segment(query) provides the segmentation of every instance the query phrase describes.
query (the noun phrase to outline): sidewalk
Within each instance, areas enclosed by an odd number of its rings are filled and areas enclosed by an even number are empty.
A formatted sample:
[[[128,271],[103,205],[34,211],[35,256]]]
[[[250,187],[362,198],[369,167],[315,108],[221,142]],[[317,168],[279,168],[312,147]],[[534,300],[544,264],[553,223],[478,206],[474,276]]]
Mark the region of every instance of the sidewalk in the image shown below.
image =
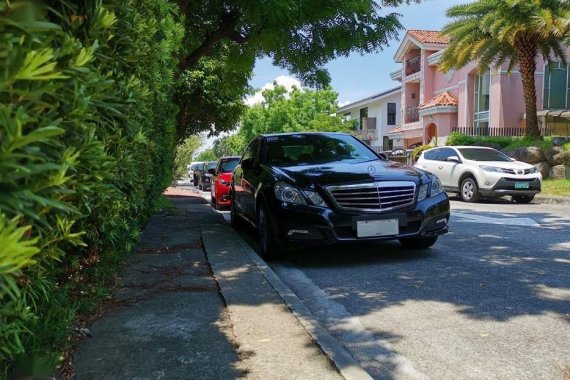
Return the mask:
[[[90,335],[80,344],[74,357],[75,379],[230,379],[237,378],[260,379],[341,379],[338,368],[348,378],[366,378],[364,371],[340,351],[324,354],[307,331],[307,323],[302,324],[267,280],[267,275],[251,257],[244,242],[199,195],[188,191],[170,189],[167,194],[177,208],[172,214],[154,216],[143,233],[135,253],[120,273],[120,285],[113,292],[114,302],[104,315],[90,326]],[[311,334],[319,331],[317,326]]]

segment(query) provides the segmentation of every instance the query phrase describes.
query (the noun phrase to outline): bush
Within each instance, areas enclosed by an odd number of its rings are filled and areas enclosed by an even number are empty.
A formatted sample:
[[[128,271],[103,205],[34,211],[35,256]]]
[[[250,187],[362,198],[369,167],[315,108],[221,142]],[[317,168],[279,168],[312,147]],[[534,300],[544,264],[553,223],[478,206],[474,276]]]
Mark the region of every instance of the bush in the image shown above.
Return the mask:
[[[433,148],[435,146],[429,145],[422,145],[413,149],[412,154],[414,161],[417,160],[423,151]]]
[[[497,136],[470,136],[462,134],[458,132],[452,132],[447,141],[447,145],[452,146],[470,146],[475,145],[492,147],[498,149],[505,149],[510,150],[523,147],[536,146],[542,147],[544,150],[552,146],[551,138],[539,139],[527,136],[519,137]]]
[[[171,180],[176,110],[171,101],[174,74],[177,67],[175,55],[181,46],[183,30],[175,16],[178,11],[166,0],[71,2],[53,0],[47,8],[33,1],[0,2],[0,85],[0,272],[0,376],[6,376],[12,363],[44,363],[43,367],[53,370],[62,351],[68,349],[70,328],[76,313],[88,311],[95,300],[104,295],[103,287],[110,278],[114,267],[132,248],[157,199]]]

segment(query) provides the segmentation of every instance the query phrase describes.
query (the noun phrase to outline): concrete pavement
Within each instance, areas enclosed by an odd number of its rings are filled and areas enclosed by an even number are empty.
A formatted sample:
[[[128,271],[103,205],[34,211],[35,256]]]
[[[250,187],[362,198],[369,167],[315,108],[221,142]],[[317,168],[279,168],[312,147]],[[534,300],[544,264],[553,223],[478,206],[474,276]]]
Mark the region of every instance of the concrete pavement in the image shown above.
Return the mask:
[[[198,193],[171,189],[168,193],[176,208],[169,213],[153,217],[143,233],[134,254],[121,272],[119,283],[113,294],[113,299],[104,315],[90,326],[90,335],[79,346],[74,356],[73,365],[76,379],[216,379],[237,378],[260,379],[366,379],[371,377],[338,345],[318,346],[304,324],[290,311],[296,297],[291,293],[288,305],[274,289],[276,276],[268,282],[270,269],[263,270],[252,258],[252,251],[206,202]],[[319,332],[318,325],[311,333]],[[288,290],[281,284],[281,292]]]

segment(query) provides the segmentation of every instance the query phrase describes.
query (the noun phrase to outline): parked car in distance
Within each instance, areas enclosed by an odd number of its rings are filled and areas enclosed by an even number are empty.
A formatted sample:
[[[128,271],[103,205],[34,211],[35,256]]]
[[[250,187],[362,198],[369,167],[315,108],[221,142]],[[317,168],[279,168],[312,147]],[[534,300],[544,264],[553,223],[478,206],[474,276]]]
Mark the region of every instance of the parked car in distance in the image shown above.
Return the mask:
[[[217,165],[217,161],[210,161],[202,164],[199,174],[198,189],[204,191],[210,191],[211,187],[211,180],[215,171]]]
[[[475,146],[450,146],[434,148],[424,151],[417,160],[415,167],[422,169],[435,175],[439,178],[447,191],[459,193],[464,202],[477,202],[481,196],[500,196],[509,195],[516,203],[528,203],[532,201],[535,195],[541,191],[542,175],[533,165],[518,161],[492,148]]]
[[[216,209],[229,206],[231,201],[229,194],[230,185],[234,170],[238,164],[241,157],[237,156],[230,157],[222,157],[218,162],[212,182],[211,191],[211,200],[212,204]]]
[[[446,233],[450,209],[448,198],[440,182],[436,177],[421,170],[388,160],[351,135],[339,133],[293,133],[258,136],[250,142],[233,174],[230,190],[231,204],[231,224],[236,228],[248,222],[258,230],[262,256],[269,260],[283,256],[287,247],[323,246],[340,242],[372,241],[398,239],[405,248],[428,248],[436,242],[439,235]]]
[[[187,164],[187,170],[188,176],[192,182],[193,180],[194,182],[194,172],[202,162],[191,162],[188,166]]]
[[[203,164],[203,162],[192,162],[190,167],[189,176],[195,186],[197,186],[199,181],[200,170]]]

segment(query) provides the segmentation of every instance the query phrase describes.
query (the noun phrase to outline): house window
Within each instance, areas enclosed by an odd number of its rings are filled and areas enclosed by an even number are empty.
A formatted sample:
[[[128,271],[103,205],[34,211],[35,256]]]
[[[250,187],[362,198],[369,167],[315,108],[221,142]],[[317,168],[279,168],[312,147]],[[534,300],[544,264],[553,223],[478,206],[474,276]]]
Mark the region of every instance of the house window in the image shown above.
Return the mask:
[[[396,103],[387,103],[387,124],[390,125],[396,125]]]
[[[567,109],[570,105],[570,78],[569,74],[570,70],[568,65],[564,65],[560,62],[553,62],[545,65],[544,78],[544,88],[543,109]]]
[[[364,124],[363,119],[368,117],[368,107],[364,107],[366,108],[362,108],[359,110],[360,116],[359,121],[360,125],[359,129],[363,129],[365,126],[365,122]]]
[[[476,130],[488,130],[489,126],[490,97],[490,71],[485,71],[487,72],[475,76],[474,110],[474,120],[473,125]]]

